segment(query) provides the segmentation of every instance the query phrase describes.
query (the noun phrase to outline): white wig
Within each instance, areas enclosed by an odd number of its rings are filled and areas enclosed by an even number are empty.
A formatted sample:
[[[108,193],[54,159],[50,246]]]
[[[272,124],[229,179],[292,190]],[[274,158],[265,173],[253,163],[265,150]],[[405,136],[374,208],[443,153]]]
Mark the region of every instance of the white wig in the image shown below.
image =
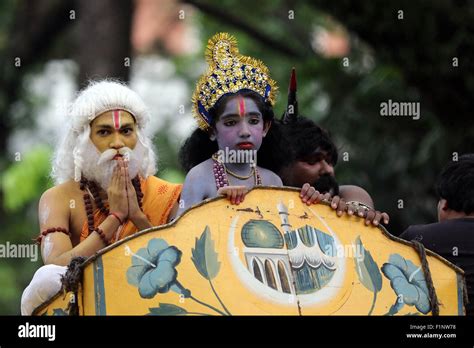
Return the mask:
[[[145,178],[156,173],[156,156],[150,138],[146,136],[145,128],[149,120],[149,111],[140,97],[123,83],[107,80],[93,81],[79,93],[69,110],[66,130],[61,136],[53,158],[53,163],[51,175],[56,185],[72,179],[78,182],[81,178],[82,166],[85,160],[84,153],[85,146],[90,136],[90,123],[98,116],[108,111],[119,109],[129,112],[135,119],[137,123],[137,133],[138,141],[145,147],[146,151],[140,167],[139,174]]]

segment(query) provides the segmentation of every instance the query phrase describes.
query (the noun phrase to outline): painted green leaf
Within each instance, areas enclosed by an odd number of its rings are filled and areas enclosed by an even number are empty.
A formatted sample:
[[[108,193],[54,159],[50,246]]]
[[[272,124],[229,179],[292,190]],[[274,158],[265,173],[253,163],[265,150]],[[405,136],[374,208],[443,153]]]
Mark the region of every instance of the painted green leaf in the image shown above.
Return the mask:
[[[218,256],[214,249],[214,243],[211,238],[210,231],[207,225],[205,229],[198,240],[196,237],[195,247],[192,251],[192,260],[195,266],[201,275],[205,278],[209,280],[213,279],[218,273],[220,268],[220,262],[218,262]]]
[[[372,257],[369,251],[365,249],[361,241],[360,236],[358,236],[355,243],[356,247],[356,251],[360,251],[362,255],[356,255],[359,256],[354,258],[356,266],[356,270],[359,277],[360,282],[369,290],[373,292],[377,292],[381,290],[382,286],[382,277],[380,272],[378,266]]]
[[[148,315],[155,316],[168,316],[179,315],[183,315],[188,314],[186,310],[180,307],[173,304],[164,303],[160,303],[158,307],[150,308],[149,309],[150,313],[149,311]]]

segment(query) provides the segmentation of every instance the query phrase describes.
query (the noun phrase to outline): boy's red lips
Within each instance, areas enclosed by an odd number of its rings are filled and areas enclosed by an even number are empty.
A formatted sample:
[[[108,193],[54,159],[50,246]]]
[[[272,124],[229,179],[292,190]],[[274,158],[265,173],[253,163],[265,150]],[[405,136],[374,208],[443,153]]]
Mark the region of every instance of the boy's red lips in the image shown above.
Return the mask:
[[[250,142],[241,142],[237,144],[237,147],[241,149],[252,149],[254,146],[254,144]]]

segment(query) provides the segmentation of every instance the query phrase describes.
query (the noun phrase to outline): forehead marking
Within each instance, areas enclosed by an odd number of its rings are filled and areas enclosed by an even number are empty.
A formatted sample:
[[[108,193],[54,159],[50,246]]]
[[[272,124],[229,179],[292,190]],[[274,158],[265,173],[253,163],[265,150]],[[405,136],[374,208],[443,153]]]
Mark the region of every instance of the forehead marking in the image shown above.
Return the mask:
[[[246,113],[245,106],[245,101],[243,97],[241,96],[239,96],[238,105],[239,111],[239,115],[240,117],[244,117]]]
[[[113,110],[112,116],[114,128],[118,130],[121,126],[121,123],[120,110]]]

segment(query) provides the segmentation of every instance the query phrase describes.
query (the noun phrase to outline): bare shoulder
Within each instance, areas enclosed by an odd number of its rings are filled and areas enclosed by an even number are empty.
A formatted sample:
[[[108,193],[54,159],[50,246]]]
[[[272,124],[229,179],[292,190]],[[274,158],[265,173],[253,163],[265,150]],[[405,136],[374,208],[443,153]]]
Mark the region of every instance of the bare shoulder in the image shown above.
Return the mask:
[[[205,199],[210,197],[216,193],[211,190],[215,188],[212,179],[214,181],[212,160],[208,159],[194,167],[190,170],[186,176],[181,194],[180,205],[177,215],[181,215],[185,210],[195,204],[200,202]]]
[[[185,182],[183,187],[184,195],[187,192],[191,192],[195,195],[209,196],[211,187],[213,187],[214,183],[213,167],[213,163],[212,159],[209,159],[203,162],[202,162],[191,169],[186,176]]]
[[[281,178],[276,174],[272,171],[261,167],[257,167],[262,179],[262,184],[266,186],[283,186],[283,184]]]
[[[343,192],[349,194],[361,194],[368,195],[370,196],[366,190],[359,186],[353,185],[341,185],[340,188],[339,186],[341,194]]]
[[[40,200],[40,207],[42,202],[48,202],[48,204],[55,203],[55,202],[62,203],[66,200],[75,195],[79,189],[78,184],[72,180],[69,181],[50,188],[43,193]]]
[[[186,177],[195,178],[200,178],[209,177],[209,175],[213,173],[213,159],[209,159],[193,167],[188,173]]]

